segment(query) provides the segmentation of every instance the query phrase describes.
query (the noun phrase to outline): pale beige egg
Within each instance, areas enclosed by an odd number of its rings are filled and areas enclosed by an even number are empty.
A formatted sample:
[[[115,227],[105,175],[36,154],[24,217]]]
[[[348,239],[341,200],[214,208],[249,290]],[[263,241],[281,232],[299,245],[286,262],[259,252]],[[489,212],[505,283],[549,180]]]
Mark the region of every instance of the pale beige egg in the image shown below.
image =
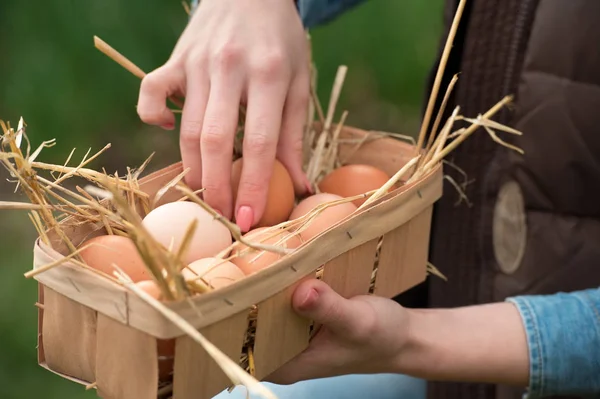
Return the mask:
[[[193,220],[197,220],[197,226],[186,252],[183,257],[183,263],[188,264],[200,259],[214,256],[231,245],[232,239],[230,231],[221,223],[199,205],[195,203],[182,201],[165,204],[154,209],[143,219],[143,225],[153,237],[158,242],[175,253],[179,250],[188,229]]]
[[[201,277],[208,284],[215,289],[221,288],[231,284],[240,279],[244,278],[245,274],[233,263],[216,258],[204,258],[193,262],[183,269],[182,274],[185,280],[197,280]]]

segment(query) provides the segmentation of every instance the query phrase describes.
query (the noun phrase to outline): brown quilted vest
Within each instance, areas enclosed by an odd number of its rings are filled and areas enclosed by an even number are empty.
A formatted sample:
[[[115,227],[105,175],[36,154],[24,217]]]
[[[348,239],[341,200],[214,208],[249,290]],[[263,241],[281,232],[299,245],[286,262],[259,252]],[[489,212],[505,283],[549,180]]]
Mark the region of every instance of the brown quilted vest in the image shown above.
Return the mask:
[[[548,294],[600,286],[600,0],[469,0],[447,70],[446,83],[456,71],[461,73],[449,110],[460,104],[462,114],[473,117],[486,111],[507,94],[516,94],[515,106],[499,115],[496,120],[522,131],[524,136],[514,137],[499,133],[526,152],[523,156],[494,143],[483,129],[479,130],[449,158],[473,179],[466,192],[472,206],[456,205],[457,195],[451,185],[446,184],[444,196],[435,209],[430,261],[450,279],[447,283],[435,278],[402,299],[426,290],[430,307],[452,307],[503,300],[508,296],[527,294]],[[428,396],[433,399],[451,398],[462,399],[476,398],[521,399],[525,391],[508,387],[472,384],[430,383]],[[459,1],[448,0],[446,14],[446,32]],[[449,167],[445,172],[457,179],[462,178]]]

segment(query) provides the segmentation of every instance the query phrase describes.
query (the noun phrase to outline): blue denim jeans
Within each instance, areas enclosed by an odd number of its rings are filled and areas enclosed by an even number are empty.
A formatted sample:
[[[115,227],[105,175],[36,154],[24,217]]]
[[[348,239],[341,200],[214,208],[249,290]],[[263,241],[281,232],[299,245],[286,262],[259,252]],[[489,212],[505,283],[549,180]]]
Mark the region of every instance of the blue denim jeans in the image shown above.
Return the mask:
[[[263,383],[280,399],[401,399],[426,399],[426,381],[402,375],[390,374],[378,374],[376,375],[351,375],[322,379],[304,381],[291,385],[282,386],[268,383]],[[212,399],[246,399],[247,391],[244,387],[238,386],[229,394],[226,390]],[[263,399],[259,397],[251,395],[250,399]]]

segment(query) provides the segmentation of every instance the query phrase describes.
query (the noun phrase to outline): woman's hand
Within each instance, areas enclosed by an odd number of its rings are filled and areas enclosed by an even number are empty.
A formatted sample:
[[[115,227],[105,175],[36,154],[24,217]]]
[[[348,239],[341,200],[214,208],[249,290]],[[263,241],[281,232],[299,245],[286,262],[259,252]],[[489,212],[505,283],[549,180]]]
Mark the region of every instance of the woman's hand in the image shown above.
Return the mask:
[[[321,281],[310,280],[300,284],[293,295],[292,304],[297,313],[322,325],[306,350],[268,377],[268,381],[280,384],[289,384],[303,380],[349,374],[396,373],[431,380],[495,383],[525,386],[529,380],[529,355],[525,330],[518,309],[511,303],[498,303],[450,309],[405,309],[394,301],[374,296],[359,296],[349,299],[343,298]]]
[[[323,325],[312,340],[308,349],[270,376],[267,380],[279,384],[289,384],[304,380],[350,374],[367,374],[396,372],[398,359],[408,339],[409,328],[408,311],[394,301],[374,296],[358,296],[351,299],[343,298],[322,281],[310,280],[299,285],[292,298],[293,308],[301,315]]]
[[[166,64],[149,74],[142,80],[137,113],[143,121],[170,130],[175,127],[175,117],[166,105],[166,98],[172,95],[185,97],[180,133],[180,147],[184,168],[191,168],[185,180],[193,189],[205,188],[204,200],[228,218],[235,216],[241,229],[246,232],[263,215],[273,164],[276,157],[286,166],[292,177],[298,194],[304,193],[309,186],[302,169],[302,135],[308,107],[310,78],[309,71],[308,43],[293,0],[202,0]],[[247,105],[243,146],[244,162],[237,203],[233,205],[230,179],[234,138],[237,129],[240,103]]]

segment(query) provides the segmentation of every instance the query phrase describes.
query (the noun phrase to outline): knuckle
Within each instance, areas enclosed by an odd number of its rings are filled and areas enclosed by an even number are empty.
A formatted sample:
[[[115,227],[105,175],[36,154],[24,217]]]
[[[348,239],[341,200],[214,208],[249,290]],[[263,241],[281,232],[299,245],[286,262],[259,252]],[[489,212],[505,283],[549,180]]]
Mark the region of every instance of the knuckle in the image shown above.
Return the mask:
[[[229,43],[219,48],[213,56],[213,60],[219,68],[226,70],[231,70],[240,60],[242,56],[242,51],[239,46],[234,44]]]
[[[143,78],[141,82],[141,89],[139,89],[143,92],[153,91],[158,85],[159,79],[158,80],[158,75],[156,71],[153,71],[148,74],[144,77]]]
[[[339,306],[335,303],[330,303],[321,310],[321,318],[327,322],[325,323],[337,324],[341,318],[341,310]]]
[[[169,65],[165,65],[156,69],[144,76],[141,82],[140,91],[147,94],[153,95],[161,92],[165,90],[165,86],[167,81],[171,78],[174,72],[173,68]]]
[[[208,178],[203,179],[204,198],[209,205],[221,211],[227,213],[230,211],[231,201],[231,192],[226,188],[228,187],[226,177],[212,174],[214,175],[210,177],[210,181]]]
[[[164,65],[163,68],[166,71],[170,72],[174,72],[179,70],[185,65],[184,58],[181,54],[173,53],[171,56]]]
[[[244,193],[247,196],[251,196],[251,197],[263,195],[265,192],[266,194],[267,186],[263,181],[252,179],[246,179],[241,181],[240,180],[239,191]]]
[[[210,200],[214,200],[215,195],[218,195],[222,187],[218,182],[214,180],[214,178],[209,179],[202,179],[204,180],[203,187],[205,191],[205,193],[209,193],[208,194],[207,198]]]
[[[362,343],[371,341],[373,338],[379,335],[381,327],[375,312],[373,309],[373,311],[364,313],[362,318],[361,318],[360,322],[354,324],[349,332],[349,335],[355,342]]]
[[[272,50],[262,57],[257,61],[252,69],[255,76],[260,79],[269,81],[282,75],[284,70],[285,62],[285,57],[283,52],[276,50]]]
[[[199,143],[202,127],[202,122],[198,121],[187,121],[181,125],[180,138],[183,144],[195,144]]]
[[[207,55],[203,52],[198,52],[196,53],[190,54],[186,60],[185,65],[186,69],[191,70],[196,70],[200,68],[203,68],[207,60]]]
[[[226,138],[223,134],[221,127],[218,123],[210,122],[205,125],[205,126],[201,133],[200,139],[201,145],[209,151],[214,152],[221,150],[225,146],[226,142]]]
[[[270,152],[271,149],[275,143],[273,139],[268,135],[264,133],[255,133],[245,138],[244,143],[244,150],[248,153],[250,153],[256,156],[261,156],[265,155]]]

